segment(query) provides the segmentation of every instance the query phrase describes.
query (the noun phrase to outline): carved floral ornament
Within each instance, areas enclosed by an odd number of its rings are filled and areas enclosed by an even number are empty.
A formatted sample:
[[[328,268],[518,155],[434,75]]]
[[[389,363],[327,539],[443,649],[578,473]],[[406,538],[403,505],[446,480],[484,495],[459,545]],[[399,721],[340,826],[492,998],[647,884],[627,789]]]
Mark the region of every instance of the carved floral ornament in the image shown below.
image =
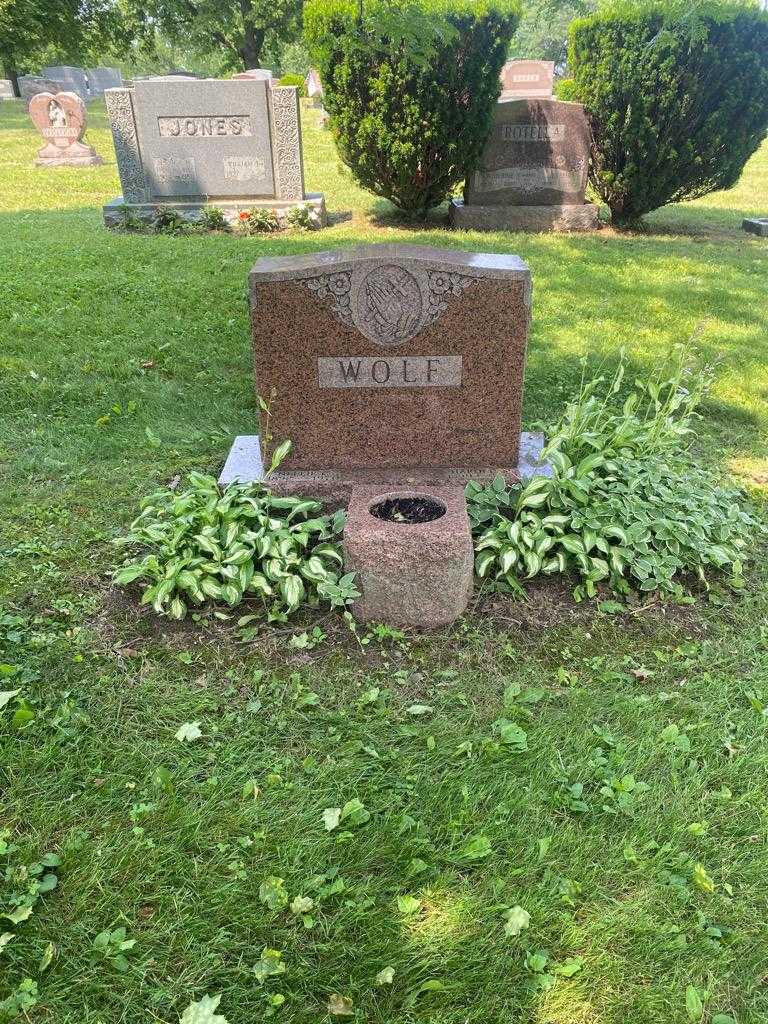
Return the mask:
[[[449,300],[462,294],[477,278],[445,270],[428,270],[414,267],[409,269],[395,264],[385,263],[371,267],[370,264],[306,279],[302,282],[320,298],[328,302],[333,313],[342,324],[358,330],[371,341],[382,346],[396,346],[408,341],[428,325],[436,321],[447,310]]]

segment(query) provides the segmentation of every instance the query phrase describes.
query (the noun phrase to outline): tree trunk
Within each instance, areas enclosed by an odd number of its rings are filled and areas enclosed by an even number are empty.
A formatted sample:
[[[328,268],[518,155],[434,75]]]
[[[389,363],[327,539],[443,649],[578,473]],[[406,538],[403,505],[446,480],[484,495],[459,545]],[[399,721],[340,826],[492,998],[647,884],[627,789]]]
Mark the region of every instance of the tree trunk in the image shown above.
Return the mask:
[[[244,32],[242,45],[239,52],[245,70],[258,67],[265,36],[265,30],[261,28],[255,28],[250,19],[252,7],[251,0],[240,0],[240,7],[244,23]]]
[[[14,96],[20,97],[20,90],[18,82],[18,71],[8,65],[4,65],[4,76],[11,81]]]

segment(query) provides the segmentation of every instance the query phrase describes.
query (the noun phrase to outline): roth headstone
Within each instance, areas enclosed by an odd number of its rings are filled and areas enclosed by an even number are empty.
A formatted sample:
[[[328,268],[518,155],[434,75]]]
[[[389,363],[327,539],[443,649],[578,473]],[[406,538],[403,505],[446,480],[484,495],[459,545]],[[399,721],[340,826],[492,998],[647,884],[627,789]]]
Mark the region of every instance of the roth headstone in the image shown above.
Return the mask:
[[[118,68],[104,67],[86,68],[89,89],[91,96],[102,96],[107,88],[116,88],[122,86],[123,82],[122,75]]]
[[[12,81],[8,79],[0,79],[0,100],[12,99],[15,98]]]
[[[534,60],[512,60],[505,64],[501,73],[502,99],[515,98],[530,98],[551,99],[553,92],[554,62]]]
[[[73,66],[58,65],[44,67],[41,74],[60,83],[63,91],[76,93],[84,102],[91,98],[85,69]]]
[[[581,104],[552,100],[503,100],[496,105],[492,126],[478,169],[466,180],[464,201],[453,200],[450,209],[451,222],[455,227],[478,230],[588,230],[596,227],[598,222],[597,207],[585,200],[590,150],[590,130]]]
[[[189,81],[137,81],[132,89],[108,89],[105,94],[123,191],[123,195],[103,208],[106,225],[119,227],[127,213],[146,221],[153,219],[159,206],[171,208],[186,220],[198,220],[206,207],[216,207],[233,223],[243,212],[262,207],[283,218],[292,208],[307,207],[320,225],[325,222],[325,207],[322,195],[305,195],[297,89],[290,87],[271,87],[263,80],[205,80]]]
[[[91,146],[83,142],[87,121],[85,103],[76,93],[65,91],[54,93],[44,92],[34,95],[29,102],[29,114],[45,142],[34,162],[36,166],[91,166],[103,163],[102,159]]]
[[[294,444],[289,457],[270,478],[270,486],[291,493],[306,493],[343,503],[356,485],[459,486],[471,479],[492,479],[499,471],[512,481],[529,472],[541,449],[539,436],[521,435],[521,403],[531,300],[531,278],[527,265],[519,257],[386,244],[298,256],[261,258],[249,274],[256,388],[269,411],[263,414],[263,425],[276,444],[287,438]],[[260,450],[256,435],[237,438],[221,481],[260,477]]]

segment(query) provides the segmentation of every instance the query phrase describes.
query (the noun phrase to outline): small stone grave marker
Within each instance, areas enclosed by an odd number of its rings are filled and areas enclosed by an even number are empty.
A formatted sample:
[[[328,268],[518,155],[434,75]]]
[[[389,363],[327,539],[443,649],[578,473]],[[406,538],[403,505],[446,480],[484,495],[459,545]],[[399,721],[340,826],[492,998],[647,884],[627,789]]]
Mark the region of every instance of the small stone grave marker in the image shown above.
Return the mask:
[[[742,229],[750,233],[763,237],[768,237],[768,217],[764,218],[755,217],[753,218],[744,218],[742,222]]]
[[[103,207],[107,226],[120,226],[126,211],[143,220],[152,221],[160,205],[171,208],[187,220],[197,220],[208,205],[220,208],[228,220],[236,221],[240,213],[261,206],[283,217],[292,209],[307,205],[319,224],[325,224],[325,205],[322,195],[305,195],[297,89],[290,87],[273,87],[263,80],[205,80],[187,81],[137,81],[133,88],[106,89],[105,97],[124,195]]]
[[[13,87],[13,83],[8,79],[0,79],[0,100],[13,99],[15,98]]]
[[[554,61],[526,60],[509,60],[504,66],[501,73],[502,93],[502,99],[515,98],[532,98],[551,99],[553,94]]]
[[[41,72],[42,75],[60,83],[63,91],[74,92],[85,102],[90,98],[90,94],[85,69],[73,66],[56,65],[44,67]]]
[[[55,93],[43,92],[35,94],[29,101],[29,114],[45,142],[34,162],[36,166],[91,166],[103,163],[102,159],[91,146],[83,142],[87,121],[86,108],[82,99],[75,93],[64,91]]]

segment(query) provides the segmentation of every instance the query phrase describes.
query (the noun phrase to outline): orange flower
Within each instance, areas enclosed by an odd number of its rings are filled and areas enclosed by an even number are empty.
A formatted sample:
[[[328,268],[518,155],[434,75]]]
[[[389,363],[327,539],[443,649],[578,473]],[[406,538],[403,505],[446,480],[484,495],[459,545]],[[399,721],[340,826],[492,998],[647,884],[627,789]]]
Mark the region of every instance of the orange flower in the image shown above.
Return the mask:
[[[239,219],[242,220],[248,220],[250,215],[248,211],[241,211],[239,214]]]

